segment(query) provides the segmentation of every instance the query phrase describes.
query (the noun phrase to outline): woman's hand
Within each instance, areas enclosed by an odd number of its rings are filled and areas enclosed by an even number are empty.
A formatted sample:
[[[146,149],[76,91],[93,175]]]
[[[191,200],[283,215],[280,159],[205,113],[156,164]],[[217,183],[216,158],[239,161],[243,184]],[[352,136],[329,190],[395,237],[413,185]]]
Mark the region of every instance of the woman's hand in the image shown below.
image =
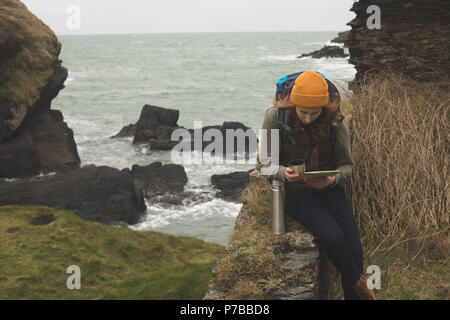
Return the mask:
[[[336,176],[323,176],[325,177],[313,178],[303,178],[303,179],[307,185],[315,189],[320,190],[325,188],[330,185],[334,183],[336,179]]]
[[[298,174],[299,173],[294,173],[294,169],[287,167],[285,171],[285,178],[290,182],[295,182],[300,181],[303,177]]]

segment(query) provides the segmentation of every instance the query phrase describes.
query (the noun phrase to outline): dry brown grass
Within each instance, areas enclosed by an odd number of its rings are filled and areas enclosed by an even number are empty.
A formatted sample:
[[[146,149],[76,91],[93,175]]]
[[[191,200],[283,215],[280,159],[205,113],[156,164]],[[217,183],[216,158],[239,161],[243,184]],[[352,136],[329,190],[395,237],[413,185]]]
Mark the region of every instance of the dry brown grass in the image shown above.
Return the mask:
[[[284,287],[295,281],[298,276],[294,271],[289,276],[281,269],[280,258],[271,247],[276,246],[280,248],[287,246],[289,240],[287,236],[273,237],[271,229],[270,204],[270,188],[265,178],[254,176],[243,194],[244,206],[236,222],[236,226],[232,234],[229,244],[225,253],[217,264],[217,272],[214,279],[227,294],[227,299],[263,299],[265,294],[271,289]],[[303,229],[301,225],[289,218],[288,222],[290,231]],[[264,283],[259,282],[266,279]]]
[[[245,203],[243,209],[251,208],[251,211],[241,212],[240,219],[236,222],[237,226],[232,234],[227,251],[217,265],[217,273],[216,280],[220,286],[228,291],[230,297],[238,299],[246,299],[251,297],[256,299],[261,297],[260,289],[255,285],[250,285],[249,283],[255,284],[258,279],[270,277],[276,271],[274,270],[276,262],[273,252],[264,249],[268,246],[271,238],[270,229],[268,225],[270,193],[267,182],[263,179],[252,180],[252,181],[244,192],[243,196]]]
[[[405,240],[424,243],[424,238],[439,235],[445,238],[448,234],[449,220],[449,129],[450,93],[431,85],[421,84],[405,79],[398,75],[386,74],[381,78],[375,78],[358,89],[349,99],[352,109],[352,120],[350,126],[352,141],[352,154],[355,165],[351,188],[352,204],[355,209],[364,242],[368,244],[377,244],[376,248],[380,248],[384,239],[395,239],[395,246]]]
[[[450,251],[449,230],[449,120],[450,94],[447,88],[449,83],[437,84],[418,83],[393,74],[386,73],[381,77],[374,76],[355,89],[351,96],[347,96],[346,109],[351,113],[350,130],[352,142],[352,154],[355,165],[351,184],[348,188],[365,252],[365,265],[377,264],[381,267],[385,291],[380,292],[381,299],[430,299],[443,297],[434,287],[448,288],[448,255]],[[337,274],[335,273],[335,286],[340,287]],[[335,288],[338,297],[342,297],[342,292]]]

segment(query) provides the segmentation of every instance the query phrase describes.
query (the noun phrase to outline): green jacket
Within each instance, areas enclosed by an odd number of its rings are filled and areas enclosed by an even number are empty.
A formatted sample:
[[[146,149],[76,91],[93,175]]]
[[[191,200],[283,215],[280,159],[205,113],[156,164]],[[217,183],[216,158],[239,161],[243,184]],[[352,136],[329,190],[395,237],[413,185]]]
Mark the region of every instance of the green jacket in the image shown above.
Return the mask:
[[[328,187],[332,187],[338,184],[344,185],[342,184],[351,177],[353,167],[353,163],[351,154],[350,139],[348,129],[343,121],[336,132],[336,139],[334,155],[334,161],[337,167],[336,169],[342,171],[336,175],[336,183]],[[277,109],[273,107],[266,110],[262,127],[262,129],[267,129],[267,154],[269,158],[271,154],[271,129],[277,129]],[[285,173],[286,167],[280,164],[275,174],[268,176],[268,178],[285,182]],[[267,168],[271,165],[270,161],[262,159],[261,161],[258,161],[258,169]],[[265,139],[261,139],[262,143]]]

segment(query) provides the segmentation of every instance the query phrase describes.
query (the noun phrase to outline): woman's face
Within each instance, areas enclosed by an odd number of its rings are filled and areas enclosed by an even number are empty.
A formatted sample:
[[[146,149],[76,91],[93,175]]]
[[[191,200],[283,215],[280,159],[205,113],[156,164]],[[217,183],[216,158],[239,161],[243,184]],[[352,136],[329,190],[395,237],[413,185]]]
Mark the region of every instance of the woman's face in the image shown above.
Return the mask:
[[[308,125],[315,121],[320,115],[322,111],[323,107],[313,108],[308,108],[297,106],[295,108],[298,117],[301,121],[303,124]]]

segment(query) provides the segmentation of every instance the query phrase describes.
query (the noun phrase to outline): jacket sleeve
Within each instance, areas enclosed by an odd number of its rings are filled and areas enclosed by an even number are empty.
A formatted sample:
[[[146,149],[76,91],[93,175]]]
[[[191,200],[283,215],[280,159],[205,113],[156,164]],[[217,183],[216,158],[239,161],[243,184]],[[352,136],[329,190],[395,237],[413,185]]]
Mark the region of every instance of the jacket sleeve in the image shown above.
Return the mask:
[[[334,160],[336,164],[338,170],[342,171],[336,175],[336,184],[342,184],[349,180],[352,174],[353,166],[354,165],[351,154],[350,138],[348,130],[346,125],[343,121],[336,133],[337,134],[336,139],[334,155]]]
[[[270,178],[274,180],[285,181],[285,173],[286,167],[278,164],[279,159],[279,155],[278,155],[276,164],[275,162],[274,164],[271,158],[272,134],[272,130],[278,130],[277,125],[277,109],[273,107],[267,109],[264,118],[262,128],[267,130],[265,135],[263,130],[260,138],[261,148],[261,152],[264,148],[267,152],[263,152],[259,155],[258,159],[258,163],[257,167],[261,174]],[[277,153],[280,152],[278,148]]]

